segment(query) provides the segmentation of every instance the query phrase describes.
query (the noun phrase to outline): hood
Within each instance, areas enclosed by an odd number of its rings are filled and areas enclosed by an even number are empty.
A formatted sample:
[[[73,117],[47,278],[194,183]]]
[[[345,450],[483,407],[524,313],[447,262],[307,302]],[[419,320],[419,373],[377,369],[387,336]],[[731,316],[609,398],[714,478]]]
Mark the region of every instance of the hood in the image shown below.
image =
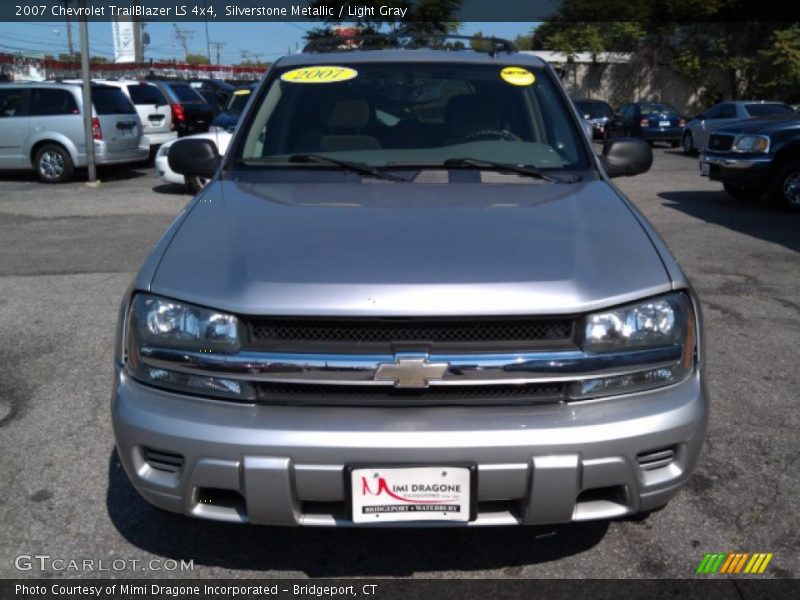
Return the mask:
[[[212,125],[233,131],[236,126],[241,115],[241,113],[222,112],[216,116],[212,122]]]
[[[782,130],[796,128],[800,128],[800,114],[794,113],[784,114],[753,118],[739,121],[721,127],[714,133],[765,133]]]
[[[386,182],[319,184],[254,184],[226,180],[213,182],[190,210],[161,259],[150,290],[166,296],[242,314],[360,316],[571,314],[618,304],[670,289],[670,280],[652,242],[632,212],[609,185],[599,180],[567,185],[538,182],[511,184],[461,183],[439,184],[401,184]]]

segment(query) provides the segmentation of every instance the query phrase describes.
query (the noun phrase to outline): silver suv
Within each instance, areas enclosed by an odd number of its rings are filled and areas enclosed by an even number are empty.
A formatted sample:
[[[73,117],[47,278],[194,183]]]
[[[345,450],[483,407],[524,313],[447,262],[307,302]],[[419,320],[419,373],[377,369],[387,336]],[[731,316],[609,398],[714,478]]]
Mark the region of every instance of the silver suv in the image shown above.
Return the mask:
[[[72,179],[75,168],[86,167],[87,160],[82,111],[82,87],[76,83],[0,83],[0,170],[34,170],[40,180],[46,183],[60,183]],[[92,84],[93,112],[93,136],[97,164],[103,165],[136,162],[148,159],[149,147],[146,142],[142,145],[142,129],[135,108],[121,90],[113,87]]]
[[[168,161],[177,173],[214,178],[169,227],[125,296],[120,313],[112,410],[117,449],[131,483],[147,501],[166,510],[208,519],[278,525],[485,525],[540,524],[614,518],[661,508],[685,485],[701,451],[708,415],[700,312],[696,296],[662,239],[608,178],[647,171],[653,154],[643,140],[613,138],[598,158],[554,70],[539,59],[504,47],[488,52],[395,49],[305,53],[277,60],[250,102],[224,159],[209,140],[191,139],[173,144]]]

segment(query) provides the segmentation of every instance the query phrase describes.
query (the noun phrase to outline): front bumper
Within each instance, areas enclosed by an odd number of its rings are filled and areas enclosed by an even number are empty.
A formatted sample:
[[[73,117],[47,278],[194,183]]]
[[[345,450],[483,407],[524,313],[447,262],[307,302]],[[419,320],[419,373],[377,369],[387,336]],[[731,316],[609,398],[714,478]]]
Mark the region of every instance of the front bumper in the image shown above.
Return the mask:
[[[207,519],[275,525],[350,526],[344,475],[348,465],[427,465],[476,464],[478,515],[469,525],[545,524],[618,517],[663,506],[687,481],[700,452],[707,425],[708,403],[701,372],[674,386],[603,400],[532,406],[411,407],[395,408],[311,406],[272,406],[208,400],[160,390],[132,381],[118,364],[112,401],[113,424],[119,456],[134,487],[148,502],[167,510]],[[640,463],[642,455],[670,448],[674,458],[656,469],[645,469]],[[147,458],[154,455],[180,456],[173,473],[153,467]]]
[[[181,185],[185,185],[186,181],[183,175],[176,173],[169,167],[167,155],[161,156],[162,155],[157,155],[154,161],[157,173],[160,180],[166,183]]]
[[[704,152],[698,157],[701,176],[707,176],[712,180],[736,184],[752,186],[760,186],[768,174],[774,158],[770,155],[745,155],[733,153],[715,154]]]
[[[677,127],[673,128],[645,128],[641,129],[641,138],[647,141],[678,141],[682,139],[684,128]]]

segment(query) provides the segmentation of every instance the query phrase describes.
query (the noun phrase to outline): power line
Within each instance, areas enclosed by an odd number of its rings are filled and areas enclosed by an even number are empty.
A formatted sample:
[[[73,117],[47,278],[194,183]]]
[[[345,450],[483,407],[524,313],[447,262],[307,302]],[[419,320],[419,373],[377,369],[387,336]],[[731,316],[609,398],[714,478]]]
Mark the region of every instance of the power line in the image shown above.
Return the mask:
[[[177,27],[177,24],[173,23],[175,35],[184,50],[185,56],[185,60],[188,60],[189,50],[188,45],[188,41],[192,39],[194,32],[188,29],[181,29]]]

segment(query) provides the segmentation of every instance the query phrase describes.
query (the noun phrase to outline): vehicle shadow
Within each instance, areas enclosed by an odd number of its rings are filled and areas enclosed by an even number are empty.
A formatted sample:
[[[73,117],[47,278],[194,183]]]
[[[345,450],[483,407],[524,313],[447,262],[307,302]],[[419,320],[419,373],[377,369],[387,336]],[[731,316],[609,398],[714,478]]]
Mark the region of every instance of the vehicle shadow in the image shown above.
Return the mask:
[[[49,184],[41,183],[32,171],[11,171],[5,172],[0,175],[0,181],[25,182],[50,186],[50,189],[57,190],[59,186],[77,183],[86,183],[88,180],[88,173],[86,169],[80,168],[75,170],[74,176],[72,180],[61,184]],[[143,168],[145,169],[149,168],[147,164],[141,164],[141,166],[136,167],[106,166],[97,168],[97,178],[102,182],[120,181],[137,179],[148,175],[148,173],[137,169]]]
[[[132,487],[114,449],[110,457],[107,508],[112,523],[128,542],[152,554],[176,560],[193,560],[195,566],[211,566],[237,570],[274,571],[299,571],[310,577],[407,576],[420,572],[471,571],[505,568],[512,574],[515,567],[553,561],[588,550],[600,542],[608,530],[608,522],[546,527],[517,527],[458,529],[369,529],[287,528],[230,524],[199,520],[161,511],[146,503]]]
[[[790,213],[783,211],[764,198],[756,201],[745,201],[732,198],[721,191],[680,191],[662,192],[657,195],[667,201],[664,206],[677,210],[706,222],[716,224],[741,233],[780,245],[795,251],[800,251],[800,213]]]
[[[162,183],[157,185],[152,188],[152,191],[159,194],[172,195],[182,195],[186,196],[191,195],[187,187],[178,184],[168,183]]]

